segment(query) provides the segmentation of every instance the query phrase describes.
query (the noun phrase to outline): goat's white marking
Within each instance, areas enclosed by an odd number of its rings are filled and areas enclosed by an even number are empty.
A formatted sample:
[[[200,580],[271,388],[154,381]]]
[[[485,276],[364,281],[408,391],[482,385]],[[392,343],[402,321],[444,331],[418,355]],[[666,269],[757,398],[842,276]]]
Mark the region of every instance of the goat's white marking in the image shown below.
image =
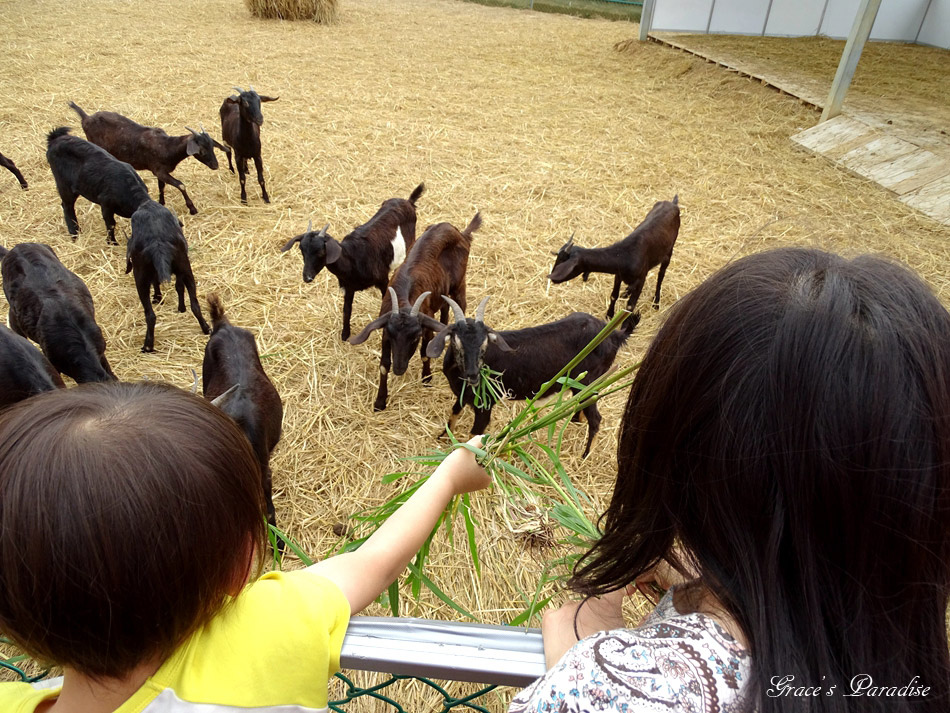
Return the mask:
[[[387,376],[388,372],[387,368],[384,366],[380,366],[380,372],[381,376]]]
[[[398,225],[395,236],[391,242],[393,249],[393,259],[388,269],[391,271],[398,267],[404,260],[406,256],[406,245],[405,240],[401,232],[401,227]]]

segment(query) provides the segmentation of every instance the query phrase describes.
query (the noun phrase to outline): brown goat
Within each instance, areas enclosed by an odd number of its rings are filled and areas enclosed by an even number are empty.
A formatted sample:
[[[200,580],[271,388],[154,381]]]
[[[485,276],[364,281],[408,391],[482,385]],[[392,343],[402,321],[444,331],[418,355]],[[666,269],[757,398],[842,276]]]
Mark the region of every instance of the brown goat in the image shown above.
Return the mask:
[[[466,300],[465,279],[473,232],[478,230],[482,222],[480,214],[476,213],[469,225],[461,232],[448,223],[440,223],[429,227],[415,242],[406,259],[393,276],[380,308],[380,316],[349,340],[354,345],[363,343],[373,330],[383,328],[379,387],[373,410],[380,411],[386,408],[388,396],[388,375],[391,365],[394,375],[404,374],[413,353],[421,340],[422,382],[429,385],[431,379],[430,359],[425,354],[425,348],[435,332],[448,323],[448,306],[442,299],[442,295],[449,296],[465,309]],[[434,318],[436,310],[440,311],[440,321]]]
[[[261,153],[260,126],[264,123],[260,103],[275,101],[280,98],[260,95],[251,87],[247,91],[235,86],[238,94],[227,97],[222,104],[219,111],[221,122],[223,142],[233,148],[241,189],[241,203],[247,203],[246,185],[247,165],[248,160],[253,158],[262,194],[262,199],[266,204],[270,201],[265,185]],[[229,167],[231,169],[231,157],[228,153]]]
[[[565,282],[579,275],[586,281],[592,271],[616,275],[606,318],[610,319],[613,315],[621,284],[626,283],[627,287],[623,295],[628,298],[626,309],[632,312],[641,293],[648,271],[659,264],[654,305],[654,310],[659,308],[660,289],[669,263],[680,226],[680,212],[677,196],[671,201],[660,201],[655,204],[642,223],[624,239],[612,245],[601,248],[584,248],[574,245],[572,237],[556,254],[556,259],[549,279],[555,283]]]

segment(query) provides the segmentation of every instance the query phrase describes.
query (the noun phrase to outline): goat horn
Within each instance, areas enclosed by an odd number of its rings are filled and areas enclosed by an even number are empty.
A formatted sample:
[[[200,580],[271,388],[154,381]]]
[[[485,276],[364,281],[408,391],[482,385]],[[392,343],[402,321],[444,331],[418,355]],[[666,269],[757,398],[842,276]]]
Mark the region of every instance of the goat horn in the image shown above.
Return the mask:
[[[568,246],[573,246],[574,236],[576,231],[572,231],[572,233],[570,237],[568,242]]]
[[[466,319],[464,312],[460,306],[451,298],[447,296],[443,295],[443,299],[450,305],[454,313],[456,323],[464,323]]]
[[[320,234],[325,237],[330,224],[328,223],[321,229]]]
[[[197,393],[198,383],[198,376],[195,369],[191,369],[193,376],[193,384],[191,392],[193,395]]]
[[[392,306],[392,314],[395,316],[399,314],[399,303],[397,295],[395,291],[391,285],[388,289],[391,298]]]
[[[210,402],[212,405],[220,408],[228,401],[230,396],[241,386],[238,382]]]
[[[231,87],[234,89],[238,92],[242,94],[244,93],[244,90],[239,87],[235,86]]]
[[[249,85],[249,91],[253,92],[254,91],[253,85]]]
[[[421,294],[417,299],[411,309],[410,314],[411,317],[416,317],[419,313],[422,304],[425,300],[432,292],[428,291]]]
[[[307,231],[305,232],[309,233],[312,232],[312,219],[310,219],[308,223]]]
[[[487,303],[491,296],[487,296],[482,299],[477,308],[475,317],[475,321],[482,323],[484,322],[484,314]]]
[[[194,135],[196,136],[200,136],[200,134],[191,128],[187,126],[185,126],[186,129]]]
[[[203,126],[203,122],[200,122],[199,125],[200,129],[202,133],[207,133],[204,127]]]

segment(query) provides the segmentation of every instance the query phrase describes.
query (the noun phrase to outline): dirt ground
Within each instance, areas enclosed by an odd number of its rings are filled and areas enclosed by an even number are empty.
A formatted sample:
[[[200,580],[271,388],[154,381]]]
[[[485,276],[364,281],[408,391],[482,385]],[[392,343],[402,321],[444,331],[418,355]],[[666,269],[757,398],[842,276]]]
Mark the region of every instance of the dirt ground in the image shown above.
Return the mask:
[[[607,275],[545,288],[552,255],[573,231],[577,245],[607,245],[632,231],[655,201],[679,195],[683,222],[657,314],[650,309],[617,360],[622,365],[637,361],[672,303],[734,257],[781,245],[811,245],[851,255],[870,251],[902,260],[923,275],[947,304],[950,230],[908,208],[885,191],[793,147],[788,136],[817,122],[819,114],[797,100],[693,57],[650,43],[616,51],[614,45],[637,35],[637,25],[497,8],[450,0],[346,0],[336,26],[257,20],[236,0],[186,0],[162,6],[142,0],[0,0],[0,22],[7,56],[0,66],[0,151],[15,161],[31,185],[22,192],[11,175],[0,170],[0,245],[45,241],[91,288],[114,370],[121,379],[164,379],[186,388],[200,365],[206,339],[190,314],[179,315],[169,299],[157,308],[156,353],[141,354],[145,323],[121,247],[107,247],[99,208],[79,199],[80,239],[68,238],[45,153],[45,134],[59,125],[79,126],[68,100],[90,112],[109,109],[176,134],[201,124],[220,139],[217,109],[235,84],[281,98],[264,106],[263,157],[271,203],[264,205],[254,178],[248,180],[249,205],[240,205],[238,177],[185,160],[176,172],[201,212],[190,217],[177,190],[166,190],[167,201],[184,222],[200,294],[221,293],[232,322],[254,330],[267,370],[285,401],[284,434],[272,460],[278,522],[316,557],[339,546],[332,525],[391,497],[404,484],[381,485],[381,475],[413,467],[401,459],[431,450],[452,396],[439,372],[431,389],[421,387],[417,356],[405,377],[390,378],[390,408],[374,414],[379,337],[357,348],[339,341],[342,294],[327,271],[304,285],[299,251],[280,253],[281,246],[313,220],[338,238],[370,217],[382,201],[427,183],[418,205],[420,227],[446,220],[462,228],[479,209],[486,221],[474,241],[468,273],[469,303],[491,294],[486,321],[497,329],[535,325],[580,309],[602,317],[612,281]],[[492,494],[475,496],[484,573],[477,579],[461,543],[436,542],[429,573],[447,593],[486,623],[503,623],[519,612],[552,551],[537,551],[504,529]],[[624,396],[603,403],[604,425],[591,457],[581,461],[585,426],[570,427],[564,465],[600,511],[611,494],[617,425]],[[406,615],[454,619],[459,616],[431,595],[403,607]],[[369,290],[356,296],[354,333],[378,314],[379,294]],[[492,424],[500,427],[516,410],[502,405]],[[120,220],[120,243],[128,238],[128,221]],[[498,710],[505,704],[501,695],[485,705]],[[652,275],[644,290],[644,303],[655,287]],[[142,175],[155,196],[155,178]]]

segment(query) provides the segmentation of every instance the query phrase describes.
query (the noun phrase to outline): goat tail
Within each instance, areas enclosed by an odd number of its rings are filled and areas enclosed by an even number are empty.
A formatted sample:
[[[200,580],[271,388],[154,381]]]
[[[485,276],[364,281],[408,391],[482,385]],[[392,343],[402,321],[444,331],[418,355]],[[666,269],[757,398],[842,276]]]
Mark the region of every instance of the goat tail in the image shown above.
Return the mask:
[[[57,139],[63,136],[69,135],[71,128],[69,127],[64,126],[53,129],[47,136],[47,140],[48,146],[54,142]]]
[[[214,329],[217,329],[218,324],[225,318],[225,309],[222,301],[220,297],[217,293],[212,293],[206,297]]]
[[[409,202],[414,206],[419,198],[421,197],[425,189],[425,183],[420,183],[412,192],[409,198]]]
[[[80,117],[81,121],[85,121],[88,117],[87,113],[75,103],[71,101],[67,105],[74,110]]]
[[[462,232],[466,237],[471,237],[471,234],[478,230],[482,224],[482,219],[479,211],[475,215],[469,224]]]

